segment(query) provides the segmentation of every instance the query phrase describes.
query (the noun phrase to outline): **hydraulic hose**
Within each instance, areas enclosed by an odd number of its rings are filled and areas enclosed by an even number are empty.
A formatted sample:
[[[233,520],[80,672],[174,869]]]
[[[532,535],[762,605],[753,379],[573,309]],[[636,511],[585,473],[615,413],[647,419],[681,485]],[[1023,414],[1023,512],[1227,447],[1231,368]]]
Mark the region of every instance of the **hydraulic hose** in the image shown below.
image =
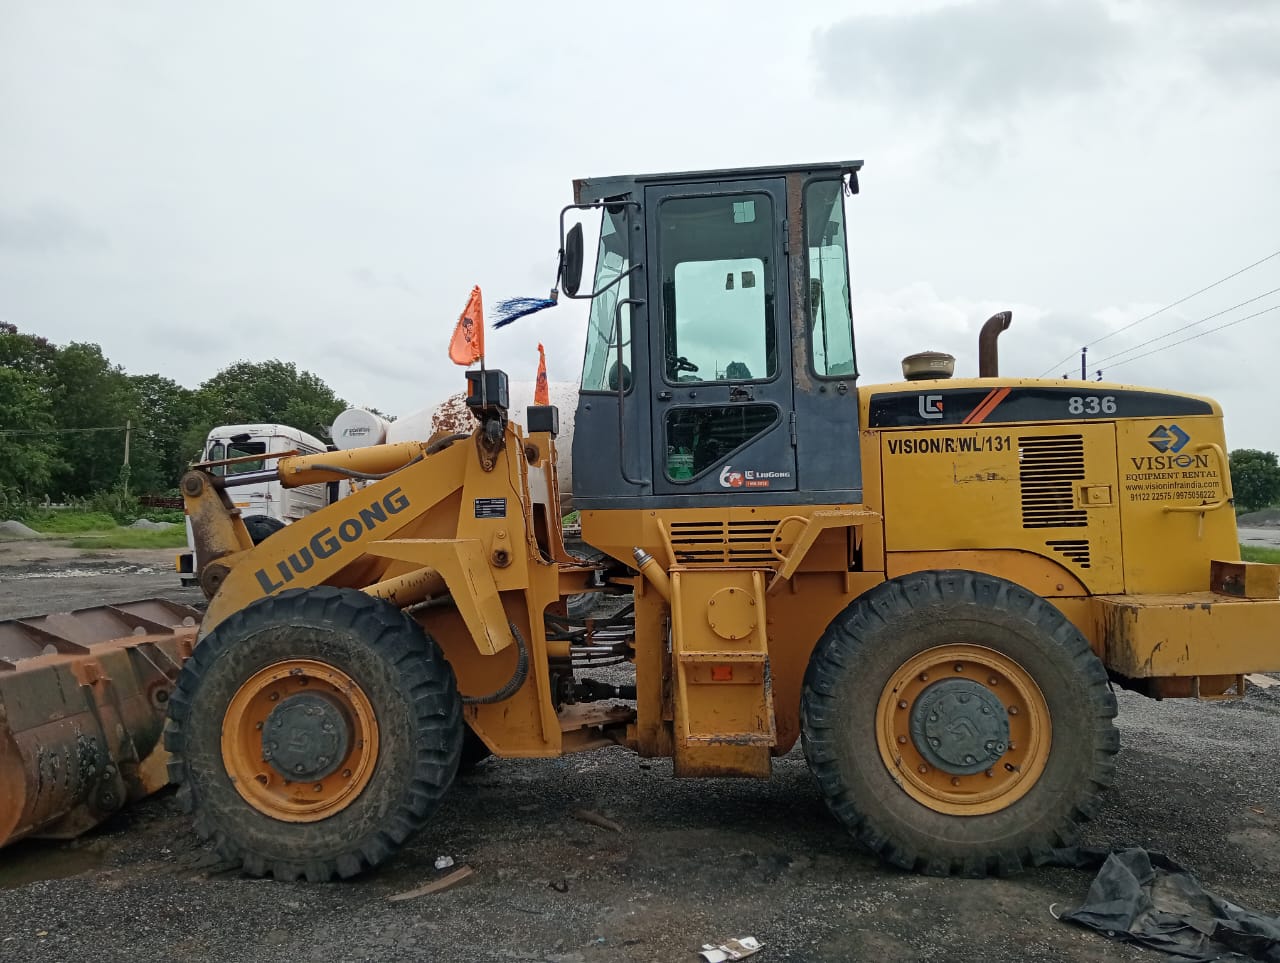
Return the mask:
[[[484,705],[497,703],[508,699],[521,688],[527,679],[530,665],[529,652],[525,641],[514,623],[508,623],[517,647],[518,659],[514,674],[506,684],[494,692],[484,696],[460,696],[463,705]]]

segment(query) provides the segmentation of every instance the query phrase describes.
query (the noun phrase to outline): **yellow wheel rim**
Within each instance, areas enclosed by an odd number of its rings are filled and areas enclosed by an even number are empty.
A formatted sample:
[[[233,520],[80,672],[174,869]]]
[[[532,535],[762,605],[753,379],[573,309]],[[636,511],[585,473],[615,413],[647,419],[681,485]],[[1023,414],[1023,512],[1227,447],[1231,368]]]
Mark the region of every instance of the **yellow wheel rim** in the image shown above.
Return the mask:
[[[928,649],[907,660],[889,679],[876,706],[876,736],[882,762],[910,798],[935,811],[952,815],[982,815],[1001,811],[1026,795],[1042,775],[1049,756],[1052,739],[1051,719],[1046,699],[1028,672],[1015,659],[987,647],[956,643]],[[965,736],[975,729],[973,718],[987,726],[985,746],[970,754],[962,739],[962,749],[944,747],[945,759],[931,743],[950,732]],[[1007,724],[1007,737],[992,735],[1001,724],[1001,712]],[[948,712],[962,696],[965,707]]]
[[[227,774],[242,798],[262,814],[286,822],[315,822],[341,811],[358,797],[372,777],[378,756],[379,732],[372,704],[355,680],[342,671],[320,661],[293,658],[259,670],[239,688],[224,714],[221,736],[222,757]]]

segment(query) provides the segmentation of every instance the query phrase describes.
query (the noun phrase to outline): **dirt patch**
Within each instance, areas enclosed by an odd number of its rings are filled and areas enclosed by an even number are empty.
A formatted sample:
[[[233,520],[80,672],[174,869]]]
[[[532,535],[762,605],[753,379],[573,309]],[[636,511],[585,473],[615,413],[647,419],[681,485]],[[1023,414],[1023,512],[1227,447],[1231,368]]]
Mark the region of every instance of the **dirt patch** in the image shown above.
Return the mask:
[[[198,590],[182,587],[174,565],[175,549],[139,549],[88,551],[42,541],[17,541],[0,543],[0,619],[18,618],[154,596],[167,597],[189,604],[204,598]]]
[[[141,959],[231,960],[526,961],[637,963],[692,960],[703,943],[752,934],[766,945],[758,959],[768,961],[1156,961],[1158,956],[1055,921],[1049,907],[1074,908],[1089,890],[1090,873],[1043,868],[1009,880],[931,879],[887,870],[854,843],[830,817],[798,751],[776,761],[771,780],[676,780],[668,763],[610,749],[552,760],[490,760],[455,784],[432,825],[381,871],[353,882],[325,885],[288,884],[241,879],[195,838],[173,792],[150,798],[76,844],[31,842],[0,856],[19,855],[22,875],[0,892],[0,960],[81,959],[135,963]],[[1118,780],[1085,838],[1090,844],[1133,843],[1166,853],[1196,871],[1210,889],[1260,912],[1280,914],[1280,688],[1254,691],[1244,703],[1153,702],[1121,692]],[[1,582],[25,587],[27,614],[158,594],[189,601],[171,572]],[[442,875],[432,865],[441,854],[474,868],[475,876],[444,892],[396,903],[387,899]],[[585,808],[623,825],[621,834],[573,818]],[[120,552],[104,565],[145,564],[135,553]]]

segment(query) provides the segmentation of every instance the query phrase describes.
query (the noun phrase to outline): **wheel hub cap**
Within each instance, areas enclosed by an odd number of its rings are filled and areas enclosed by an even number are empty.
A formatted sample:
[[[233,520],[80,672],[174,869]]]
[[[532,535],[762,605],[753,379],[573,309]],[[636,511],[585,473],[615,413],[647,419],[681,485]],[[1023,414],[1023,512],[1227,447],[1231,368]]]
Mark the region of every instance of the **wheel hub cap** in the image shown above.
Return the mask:
[[[268,715],[262,737],[262,758],[287,781],[311,781],[323,779],[334,772],[346,757],[350,744],[350,731],[346,718],[335,700],[320,692],[308,692],[288,696]]]
[[[986,687],[970,679],[954,678],[934,683],[922,692],[912,708],[909,732],[918,751],[932,765],[948,773],[961,776],[979,773],[993,766],[1007,751],[1009,742],[1009,716],[1002,702]]]

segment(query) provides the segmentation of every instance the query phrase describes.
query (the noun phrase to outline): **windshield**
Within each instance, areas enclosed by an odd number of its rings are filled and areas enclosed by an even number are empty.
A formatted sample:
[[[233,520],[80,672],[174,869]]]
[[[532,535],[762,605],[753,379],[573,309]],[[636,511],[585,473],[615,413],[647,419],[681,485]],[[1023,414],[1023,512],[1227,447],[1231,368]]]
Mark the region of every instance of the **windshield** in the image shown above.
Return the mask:
[[[606,208],[603,214],[593,291],[602,291],[591,303],[581,387],[582,391],[616,391],[619,383],[615,342],[615,312],[618,301],[630,297],[630,278],[626,277],[614,284],[630,267],[628,245],[626,207],[619,205],[612,211]],[[624,365],[622,382],[629,385],[630,331],[630,312],[623,309],[622,334]]]
[[[207,461],[218,461],[255,455],[264,455],[268,449],[265,441],[224,443],[216,440],[209,447]],[[215,466],[212,470],[214,475],[237,474],[262,470],[264,463],[261,459],[228,465]]]

